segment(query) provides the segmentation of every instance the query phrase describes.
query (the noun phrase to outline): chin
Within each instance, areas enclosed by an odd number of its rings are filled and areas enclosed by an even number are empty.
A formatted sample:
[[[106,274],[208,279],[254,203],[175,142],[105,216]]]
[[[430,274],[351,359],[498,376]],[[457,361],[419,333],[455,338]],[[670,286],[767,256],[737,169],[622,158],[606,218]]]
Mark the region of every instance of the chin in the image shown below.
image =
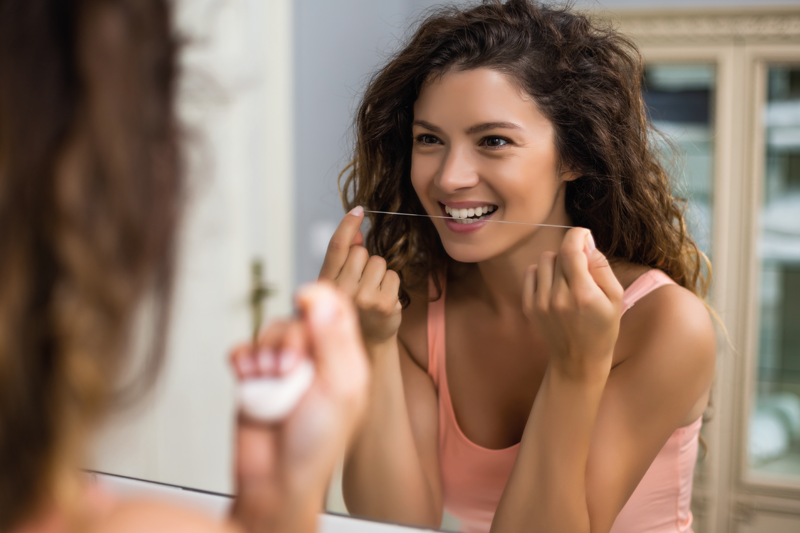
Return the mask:
[[[443,246],[449,257],[458,262],[465,263],[478,263],[489,259],[495,255],[487,252],[487,247],[473,244],[468,245],[443,242]]]

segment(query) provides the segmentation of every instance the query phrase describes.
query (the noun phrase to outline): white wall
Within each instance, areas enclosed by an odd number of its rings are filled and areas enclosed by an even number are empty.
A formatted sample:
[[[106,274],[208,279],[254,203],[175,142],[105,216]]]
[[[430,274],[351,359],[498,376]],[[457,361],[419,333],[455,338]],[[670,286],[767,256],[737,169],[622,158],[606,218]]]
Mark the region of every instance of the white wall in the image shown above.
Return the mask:
[[[179,3],[179,26],[189,38],[183,57],[186,74],[181,96],[181,113],[191,132],[190,199],[185,224],[167,362],[156,390],[133,412],[114,418],[99,436],[91,467],[103,471],[219,492],[231,492],[230,470],[233,381],[226,365],[226,353],[236,343],[247,339],[251,327],[247,303],[251,260],[255,255],[266,259],[268,277],[279,293],[267,305],[272,315],[290,313],[293,284],[292,180],[292,117],[291,6],[289,0],[184,0]]]

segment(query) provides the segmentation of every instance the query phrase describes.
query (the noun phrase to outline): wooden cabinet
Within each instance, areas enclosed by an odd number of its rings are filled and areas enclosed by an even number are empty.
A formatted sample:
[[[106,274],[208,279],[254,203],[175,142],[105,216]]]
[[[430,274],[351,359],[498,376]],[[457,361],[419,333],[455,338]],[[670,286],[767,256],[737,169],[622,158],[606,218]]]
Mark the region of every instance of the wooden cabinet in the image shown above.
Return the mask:
[[[800,531],[800,9],[767,11],[655,13],[625,13],[614,16],[622,31],[632,36],[642,50],[647,70],[646,83],[653,122],[676,141],[684,160],[674,169],[689,200],[689,219],[701,245],[713,262],[713,287],[709,301],[721,320],[717,373],[712,400],[702,432],[709,448],[697,464],[693,505],[696,533],[740,533]]]

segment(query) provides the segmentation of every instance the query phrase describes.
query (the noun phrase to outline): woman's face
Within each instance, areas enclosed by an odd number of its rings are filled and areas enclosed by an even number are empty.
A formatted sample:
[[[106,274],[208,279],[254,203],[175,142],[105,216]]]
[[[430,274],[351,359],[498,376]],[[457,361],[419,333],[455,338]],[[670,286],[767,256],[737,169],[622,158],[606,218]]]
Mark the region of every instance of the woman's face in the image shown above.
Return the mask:
[[[555,230],[533,226],[491,223],[486,220],[555,224],[569,224],[564,205],[563,184],[569,177],[559,175],[552,123],[540,113],[532,98],[522,92],[502,73],[486,68],[462,71],[450,71],[439,79],[425,85],[414,105],[413,138],[411,177],[413,186],[428,214],[449,217],[445,219],[433,219],[447,253],[458,262],[477,262],[496,257],[533,238],[537,232]]]

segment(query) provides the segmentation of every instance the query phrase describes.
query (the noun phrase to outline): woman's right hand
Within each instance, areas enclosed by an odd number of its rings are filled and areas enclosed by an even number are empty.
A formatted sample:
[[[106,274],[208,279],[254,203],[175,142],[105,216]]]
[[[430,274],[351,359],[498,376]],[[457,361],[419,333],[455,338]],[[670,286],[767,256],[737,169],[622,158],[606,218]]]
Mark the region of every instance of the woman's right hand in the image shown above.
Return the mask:
[[[400,278],[395,271],[387,269],[386,261],[380,256],[371,256],[363,244],[363,236],[360,230],[364,215],[363,208],[358,206],[345,216],[332,237],[319,276],[319,280],[327,280],[352,297],[359,311],[361,326],[365,344],[369,347],[382,345],[395,337],[400,326],[402,306],[399,301]]]

